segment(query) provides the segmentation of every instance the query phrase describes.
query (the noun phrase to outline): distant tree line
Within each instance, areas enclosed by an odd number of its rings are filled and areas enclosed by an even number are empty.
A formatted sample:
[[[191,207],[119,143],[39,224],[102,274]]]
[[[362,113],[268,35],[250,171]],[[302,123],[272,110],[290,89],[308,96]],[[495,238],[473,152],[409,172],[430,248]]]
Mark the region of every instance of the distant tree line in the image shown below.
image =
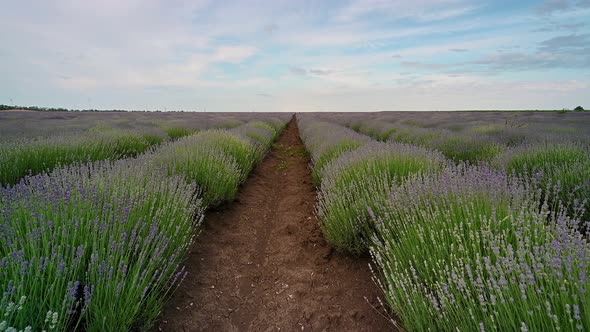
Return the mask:
[[[125,110],[109,110],[87,109],[80,110],[76,109],[58,108],[49,107],[27,106],[8,105],[0,104],[0,110],[11,110],[16,109],[34,111],[62,112],[66,111],[79,112],[96,112],[100,111],[121,112],[125,112]]]
[[[28,106],[8,105],[0,104],[0,111],[5,110],[11,110],[16,109],[23,110],[36,111],[59,112],[66,112],[64,111],[73,112],[127,112],[127,110],[123,110],[113,109],[109,110],[89,109],[76,109],[58,108],[48,107]],[[159,110],[155,112],[160,112]]]

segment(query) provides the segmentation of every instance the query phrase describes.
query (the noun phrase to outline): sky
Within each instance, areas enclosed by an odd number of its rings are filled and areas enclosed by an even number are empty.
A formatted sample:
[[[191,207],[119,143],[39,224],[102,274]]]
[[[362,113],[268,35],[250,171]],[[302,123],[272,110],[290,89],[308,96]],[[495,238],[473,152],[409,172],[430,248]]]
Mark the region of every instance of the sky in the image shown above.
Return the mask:
[[[308,1],[106,0],[98,1],[61,0],[3,0],[0,24],[0,104],[75,108],[219,111],[416,111],[474,109],[574,109],[578,104],[590,109],[590,0],[511,1],[425,0],[401,1],[396,0]]]

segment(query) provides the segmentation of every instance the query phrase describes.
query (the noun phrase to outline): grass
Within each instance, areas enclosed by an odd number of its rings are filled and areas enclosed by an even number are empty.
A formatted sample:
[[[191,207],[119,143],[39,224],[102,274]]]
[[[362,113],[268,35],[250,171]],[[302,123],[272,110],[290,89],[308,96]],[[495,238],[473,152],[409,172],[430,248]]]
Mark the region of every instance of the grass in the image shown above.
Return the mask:
[[[275,167],[277,168],[275,169],[281,170],[285,170],[289,168],[289,164],[288,162],[283,160],[284,161],[279,162]]]

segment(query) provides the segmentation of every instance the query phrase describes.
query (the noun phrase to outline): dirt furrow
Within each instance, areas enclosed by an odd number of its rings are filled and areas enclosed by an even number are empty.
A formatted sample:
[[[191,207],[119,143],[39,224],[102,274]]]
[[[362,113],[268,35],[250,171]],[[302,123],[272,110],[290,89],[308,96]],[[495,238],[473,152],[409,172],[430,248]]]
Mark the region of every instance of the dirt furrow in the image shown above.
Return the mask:
[[[242,187],[236,201],[219,210],[208,212],[203,229],[190,253],[186,263],[189,274],[165,308],[156,330],[169,331],[389,331],[396,329],[375,309],[380,292],[371,280],[367,258],[349,258],[334,252],[323,238],[314,214],[316,194],[308,167],[309,160],[300,139],[296,122],[292,120],[271,151]]]

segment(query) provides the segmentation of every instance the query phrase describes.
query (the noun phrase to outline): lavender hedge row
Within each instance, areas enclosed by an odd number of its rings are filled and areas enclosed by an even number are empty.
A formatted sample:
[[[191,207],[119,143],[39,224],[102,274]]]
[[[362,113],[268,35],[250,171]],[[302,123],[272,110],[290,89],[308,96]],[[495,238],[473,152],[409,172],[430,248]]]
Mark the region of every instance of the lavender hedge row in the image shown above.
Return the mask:
[[[371,141],[368,136],[361,135],[345,127],[335,124],[319,120],[312,115],[303,115],[299,114],[297,118],[301,137],[306,148],[310,153],[313,166],[312,176],[315,183],[319,185],[323,176],[324,167],[331,161],[345,153],[357,149]]]
[[[179,266],[195,233],[195,227],[202,217],[203,203],[198,197],[198,187],[183,176],[169,176],[165,168],[158,167],[149,161],[155,156],[149,152],[139,158],[59,168],[52,173],[29,177],[13,187],[3,188],[0,197],[0,288],[3,294],[0,300],[0,323],[6,328],[65,331],[80,328],[89,331],[113,331],[140,328],[153,322],[165,297],[183,276]]]
[[[509,174],[514,173],[526,176],[540,176],[544,188],[557,193],[550,198],[554,203],[560,202],[567,205],[570,216],[579,218],[584,221],[590,221],[590,209],[584,207],[590,203],[590,151],[588,146],[565,141],[541,144],[531,144],[512,149],[501,155],[494,161],[494,165],[499,168],[505,168]]]
[[[401,319],[405,328],[412,331],[430,330],[507,331],[587,330],[590,326],[590,298],[587,294],[590,284],[590,245],[587,239],[576,227],[580,220],[570,218],[561,207],[551,209],[547,200],[542,198],[540,187],[520,178],[507,176],[505,172],[482,167],[452,166],[440,175],[415,175],[388,190],[389,201],[377,211],[371,211],[374,223],[377,227],[371,247],[371,252],[379,269],[379,280],[385,293],[387,302]]]
[[[313,172],[319,175],[318,215],[324,236],[338,250],[356,255],[367,252],[367,241],[374,231],[374,227],[368,215],[366,207],[377,207],[387,200],[386,190],[393,180],[418,172],[439,171],[447,162],[442,154],[411,145],[396,143],[382,143],[373,141],[339,125],[318,121],[311,116],[299,116],[299,126],[305,144],[312,157]]]
[[[185,275],[180,265],[195,234],[207,206],[232,198],[239,184],[276,137],[276,129],[268,130],[267,139],[256,143],[248,139],[248,133],[260,134],[260,130],[238,129],[234,132],[215,130],[205,131],[163,146],[134,158],[75,165],[57,169],[50,173],[25,178],[14,186],[0,187],[0,313],[0,329],[5,330],[52,330],[121,331],[148,328],[158,316],[163,302]],[[210,192],[218,189],[217,183],[229,191]],[[285,123],[271,122],[280,129]]]
[[[374,120],[365,120],[351,123],[351,128],[359,132],[370,136],[377,140],[384,141],[404,143],[423,146],[427,148],[440,151],[448,158],[456,162],[473,162],[490,161],[498,155],[506,150],[506,146],[490,139],[485,135],[477,133],[457,133],[447,129],[429,128],[425,128],[400,125],[396,125],[382,121]]]
[[[191,180],[199,184],[203,189],[203,199],[206,206],[216,205],[225,201],[231,201],[235,196],[240,185],[246,178],[256,163],[260,161],[285,125],[286,121],[280,120],[275,127],[267,122],[257,121],[248,123],[229,130],[221,130],[217,129],[201,131],[193,135],[182,138],[174,143],[162,147],[159,151],[156,161],[169,167],[169,172],[175,173],[182,172]]]
[[[588,219],[583,216],[587,200],[579,193],[587,190],[588,154],[586,148],[570,144],[555,146],[531,146],[511,149],[490,162],[499,168],[447,163],[441,154],[410,145],[386,143],[368,143],[364,147],[345,153],[328,163],[324,171],[320,188],[318,213],[325,236],[336,248],[356,255],[368,247],[377,266],[376,279],[382,287],[388,304],[401,320],[405,329],[413,331],[432,330],[526,331],[549,330],[587,330],[590,326],[590,298],[587,293],[590,282],[590,252]],[[423,129],[423,134],[433,133],[428,129]],[[299,125],[310,126],[304,120]]]
[[[88,162],[108,159],[112,160],[134,156],[145,151],[150,147],[161,142],[163,138],[154,134],[117,130],[108,130],[104,131],[91,131],[81,135],[66,135],[56,136],[40,140],[24,140],[0,143],[0,184],[15,184],[24,176],[30,174],[36,174],[44,171],[48,171],[60,165],[65,165],[77,162]]]
[[[175,140],[209,128],[238,128],[246,126],[250,132],[257,126],[271,126],[265,130],[274,129],[274,134],[282,129],[286,122],[287,116],[262,114],[252,115],[248,114],[239,116],[244,119],[253,118],[248,122],[242,121],[232,117],[225,117],[221,115],[201,115],[202,121],[181,121],[176,119],[180,115],[167,113],[173,119],[159,120],[150,126],[144,123],[139,131],[130,125],[136,120],[145,122],[150,118],[143,114],[135,114],[137,119],[133,118],[133,114],[113,114],[112,118],[125,116],[125,120],[113,120],[109,117],[102,119],[112,122],[90,122],[86,121],[72,124],[77,130],[70,129],[63,131],[55,127],[49,137],[31,138],[32,134],[24,135],[19,138],[8,138],[2,137],[0,144],[0,184],[15,184],[24,176],[52,170],[56,166],[104,160],[113,160],[134,156],[145,151],[149,148],[161,143],[165,137]],[[34,131],[44,132],[40,123]],[[87,116],[97,116],[101,114],[88,114]],[[67,120],[58,120],[68,124]],[[69,116],[81,116],[67,114]],[[123,127],[118,129],[114,126]],[[261,137],[263,141],[267,138]]]
[[[393,124],[380,120],[368,120],[352,121],[348,124],[354,129],[377,139],[396,142],[400,142],[423,146],[440,151],[448,158],[458,162],[486,162],[500,168],[506,169],[508,173],[516,173],[525,176],[533,176],[538,173],[543,173],[544,188],[559,186],[559,193],[553,200],[568,205],[570,216],[574,217],[581,213],[582,220],[590,220],[590,209],[580,210],[579,206],[590,199],[590,155],[588,141],[551,135],[542,136],[531,131],[528,127],[512,124],[507,121],[503,124],[492,124],[466,127],[472,132],[464,133],[455,133],[448,129],[415,127]]]
[[[318,214],[324,235],[336,248],[342,251],[354,254],[361,254],[367,251],[366,241],[374,232],[374,226],[369,216],[367,208],[377,209],[388,200],[387,190],[389,186],[412,174],[424,172],[437,172],[448,163],[442,154],[419,147],[405,144],[372,142],[359,149],[348,152],[330,162],[325,168],[319,193]]]

